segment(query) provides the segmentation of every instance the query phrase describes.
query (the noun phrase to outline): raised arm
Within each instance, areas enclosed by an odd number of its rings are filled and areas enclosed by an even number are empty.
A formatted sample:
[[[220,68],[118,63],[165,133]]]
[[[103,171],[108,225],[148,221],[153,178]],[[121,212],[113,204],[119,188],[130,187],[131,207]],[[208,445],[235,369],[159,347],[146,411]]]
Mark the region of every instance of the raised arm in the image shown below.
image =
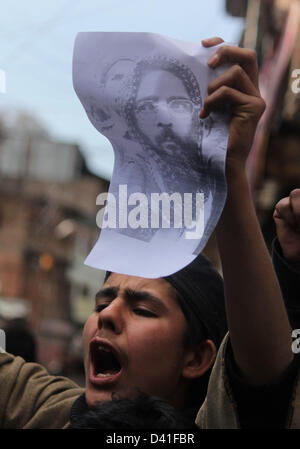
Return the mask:
[[[224,279],[227,315],[230,337],[236,363],[249,383],[255,385],[268,383],[280,376],[292,360],[290,327],[275,272],[258,223],[246,175],[246,161],[252,142],[258,121],[265,107],[258,88],[258,72],[255,51],[229,46],[218,47],[215,56],[208,63],[212,69],[228,62],[234,64],[211,83],[208,89],[208,94],[199,117],[205,118],[212,110],[229,105],[232,116],[230,124],[226,166],[227,187],[228,191],[226,203],[220,220],[217,227],[217,238],[221,258]],[[216,45],[222,41],[218,37],[203,41],[204,46]]]

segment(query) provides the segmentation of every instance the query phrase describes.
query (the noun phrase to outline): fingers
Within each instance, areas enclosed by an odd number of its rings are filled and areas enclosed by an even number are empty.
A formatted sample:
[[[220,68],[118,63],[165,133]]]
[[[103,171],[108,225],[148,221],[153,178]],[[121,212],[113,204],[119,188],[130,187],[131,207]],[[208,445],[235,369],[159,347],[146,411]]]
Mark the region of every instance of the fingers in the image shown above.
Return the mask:
[[[291,191],[289,198],[290,198],[291,206],[293,214],[295,218],[297,229],[299,232],[300,230],[300,189],[293,189],[295,190]]]
[[[255,50],[241,48],[237,47],[224,45],[218,49],[214,55],[207,61],[208,65],[213,69],[225,63],[232,63],[239,64],[245,71],[256,88],[258,88],[258,68],[256,54]]]
[[[260,95],[259,91],[253,84],[248,76],[240,65],[235,64],[216,78],[209,84],[208,89],[208,94],[211,94],[223,85],[239,90],[247,94],[259,97]]]
[[[208,38],[201,41],[202,45],[207,48],[210,47],[217,45],[218,45],[224,42],[225,41],[221,38],[219,37],[211,37],[213,38]]]
[[[207,62],[208,66],[213,69],[218,67],[225,63],[230,66],[215,78],[208,86],[208,95],[204,102],[199,115],[201,119],[205,119],[213,111],[222,111],[230,109],[231,117],[227,149],[230,154],[231,160],[241,160],[245,162],[250,150],[258,121],[264,111],[266,106],[264,101],[261,97],[258,87],[258,68],[255,51],[227,45],[219,46],[223,42],[221,38],[216,37],[204,40],[202,44],[207,47],[215,45],[219,45],[215,52]]]
[[[279,219],[283,221],[288,224],[291,228],[295,228],[296,227],[296,223],[294,215],[291,206],[290,199],[291,198],[287,197],[282,199],[276,204],[273,216],[274,220]]]
[[[200,118],[204,119],[209,115],[211,111],[216,110],[224,109],[224,106],[230,105],[231,109],[233,109],[237,106],[245,108],[243,112],[243,108],[240,108],[240,116],[244,112],[246,116],[248,120],[252,118],[256,121],[262,114],[265,108],[265,104],[262,98],[246,94],[230,87],[223,85],[211,94],[207,96],[205,100],[202,108],[200,112]]]
[[[282,199],[276,204],[273,216],[275,220],[280,219],[284,221],[292,228],[296,230],[300,231],[300,189],[294,189],[288,197]]]

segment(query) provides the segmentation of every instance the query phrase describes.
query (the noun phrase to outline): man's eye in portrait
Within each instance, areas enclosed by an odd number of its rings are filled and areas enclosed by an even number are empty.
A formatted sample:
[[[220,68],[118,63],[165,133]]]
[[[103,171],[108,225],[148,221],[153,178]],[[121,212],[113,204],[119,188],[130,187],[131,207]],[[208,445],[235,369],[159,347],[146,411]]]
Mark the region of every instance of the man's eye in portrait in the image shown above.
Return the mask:
[[[176,114],[192,114],[194,110],[194,105],[192,101],[187,99],[173,99],[165,103],[165,107],[167,107],[171,113]],[[144,100],[146,101],[141,101],[137,104],[136,109],[136,113],[140,115],[147,114],[154,114],[158,112],[161,103],[159,101],[149,100]]]
[[[157,102],[155,102],[151,100],[145,100],[147,101],[143,101],[139,102],[136,108],[136,113],[138,114],[153,113],[157,112],[158,106]]]
[[[91,109],[91,113],[93,118],[99,119],[101,121],[105,121],[109,119],[110,117],[104,110],[98,107],[92,106]]]
[[[186,114],[187,113],[192,114],[193,112],[194,107],[193,102],[187,99],[173,99],[168,103],[169,107],[173,113],[181,114],[182,113]]]
[[[120,74],[122,73],[118,74],[115,74],[111,79],[111,81],[118,81],[123,79],[124,78],[124,74]]]

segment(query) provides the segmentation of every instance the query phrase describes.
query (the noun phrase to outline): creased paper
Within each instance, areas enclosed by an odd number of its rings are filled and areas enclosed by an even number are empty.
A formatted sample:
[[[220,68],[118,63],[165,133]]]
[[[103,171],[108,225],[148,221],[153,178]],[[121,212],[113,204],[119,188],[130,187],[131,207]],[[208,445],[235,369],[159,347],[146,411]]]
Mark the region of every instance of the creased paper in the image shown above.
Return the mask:
[[[124,33],[89,32],[78,34],[75,44],[73,63],[73,82],[75,90],[91,122],[98,131],[109,139],[114,149],[115,162],[109,192],[98,196],[99,211],[96,222],[101,229],[100,237],[85,262],[89,266],[119,273],[152,278],[168,275],[177,271],[189,263],[202,251],[220,216],[226,197],[225,163],[228,134],[228,117],[223,113],[212,113],[204,121],[199,118],[201,107],[206,96],[208,83],[222,71],[208,68],[207,60],[216,51],[216,47],[208,49],[197,43],[188,43],[150,33]]]

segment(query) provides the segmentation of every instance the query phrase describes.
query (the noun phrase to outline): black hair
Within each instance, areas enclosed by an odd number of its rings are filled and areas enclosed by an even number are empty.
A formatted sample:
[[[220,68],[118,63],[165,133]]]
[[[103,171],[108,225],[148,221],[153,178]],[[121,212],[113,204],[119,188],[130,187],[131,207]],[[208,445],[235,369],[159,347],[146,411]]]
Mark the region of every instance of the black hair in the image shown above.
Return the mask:
[[[116,393],[112,395],[112,400],[103,402],[94,408],[89,408],[86,403],[84,395],[80,396],[73,405],[71,411],[69,429],[114,429],[118,430],[123,429],[129,429],[133,430],[140,429],[198,429],[194,421],[187,418],[178,410],[169,404],[166,400],[143,393],[139,393],[135,396],[130,398],[124,398]]]
[[[185,396],[185,400],[181,408],[181,411],[187,419],[195,420],[198,411],[205,399],[207,392],[208,384],[212,368],[210,368],[200,377],[190,380],[188,390]],[[188,348],[200,344],[210,338],[202,324],[186,305],[183,299],[173,287],[172,289],[174,297],[181,308],[186,320],[185,333],[184,331],[183,344],[184,348]]]

